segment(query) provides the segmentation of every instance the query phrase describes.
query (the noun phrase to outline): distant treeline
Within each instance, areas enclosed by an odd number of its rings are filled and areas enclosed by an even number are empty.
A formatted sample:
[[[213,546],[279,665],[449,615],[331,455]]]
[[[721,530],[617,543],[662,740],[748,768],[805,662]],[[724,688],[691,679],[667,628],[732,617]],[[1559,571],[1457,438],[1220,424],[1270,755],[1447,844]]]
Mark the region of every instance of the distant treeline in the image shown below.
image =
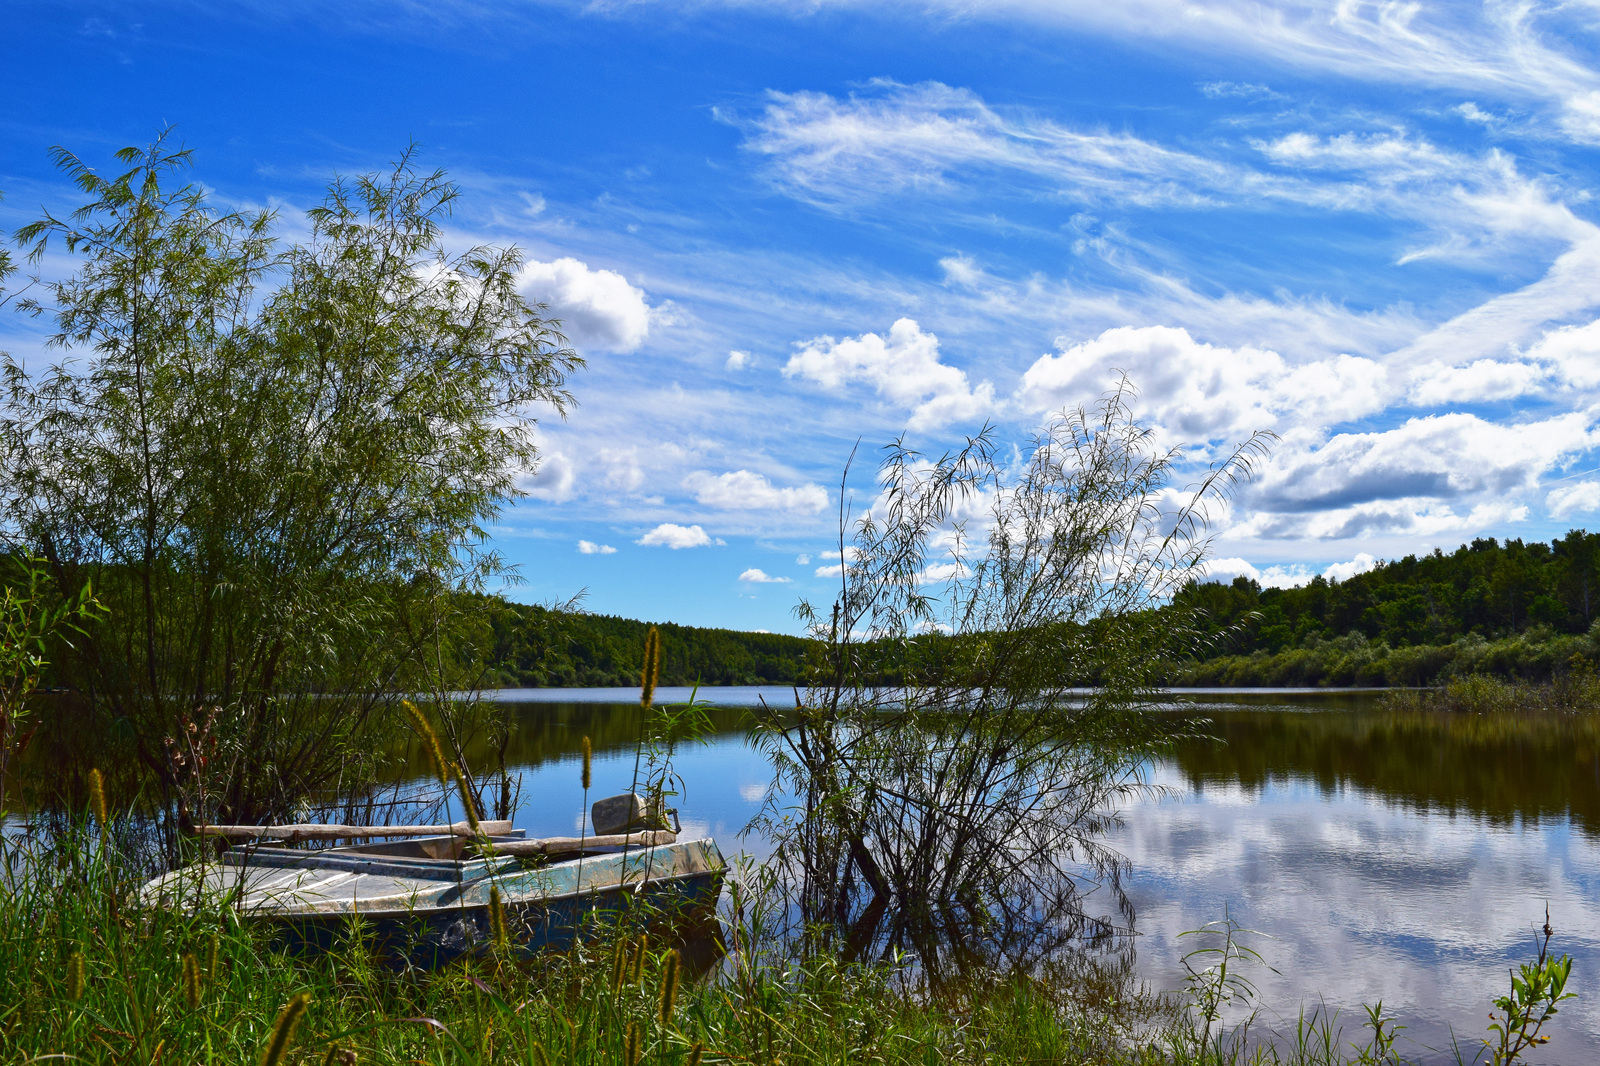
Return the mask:
[[[1191,661],[1171,664],[1169,680],[1178,685],[1424,685],[1472,673],[1541,681],[1600,664],[1600,535],[1576,530],[1551,543],[1479,538],[1447,554],[1440,550],[1386,562],[1341,582],[1317,576],[1300,588],[1263,588],[1253,579],[1191,583],[1176,597],[1175,608],[1194,609],[1204,640]],[[490,684],[504,687],[637,685],[647,622],[494,601]],[[803,680],[812,642],[795,636],[662,624],[662,684],[792,684]]]
[[[1449,677],[1478,673],[1540,681],[1600,663],[1600,633],[1595,624],[1600,612],[1600,535],[1576,530],[1551,543],[1480,538],[1447,554],[1442,551],[1390,561],[1341,582],[1318,577],[1299,588],[1262,588],[1252,579],[1190,584],[1177,598],[1177,606],[1201,609],[1201,623],[1212,639],[1198,660],[1174,668],[1173,681],[1182,684],[1251,685],[1334,685],[1431,684]]]
[[[554,611],[542,606],[500,602],[492,613],[493,639],[491,687],[580,687],[633,686],[639,683],[645,637],[651,623],[609,616]],[[693,685],[793,684],[801,679],[811,641],[793,636],[659,623],[662,651],[660,683],[664,685]]]

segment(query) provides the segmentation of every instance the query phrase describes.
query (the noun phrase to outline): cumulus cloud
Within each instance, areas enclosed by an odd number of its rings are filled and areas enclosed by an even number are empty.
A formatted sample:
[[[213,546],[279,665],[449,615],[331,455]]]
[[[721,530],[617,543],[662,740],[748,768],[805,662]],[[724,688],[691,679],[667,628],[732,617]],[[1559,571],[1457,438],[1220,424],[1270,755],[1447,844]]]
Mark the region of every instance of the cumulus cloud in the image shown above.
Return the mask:
[[[561,320],[563,332],[578,346],[620,352],[635,351],[647,336],[650,323],[650,310],[643,292],[630,284],[621,274],[605,269],[593,269],[575,258],[563,257],[550,262],[528,261],[521,270],[517,287],[532,301],[547,304],[551,314]]]
[[[1241,576],[1254,580],[1263,588],[1280,588],[1299,587],[1308,583],[1317,572],[1312,568],[1303,564],[1278,564],[1259,568],[1243,558],[1225,557],[1206,561],[1207,579],[1225,581]],[[1374,568],[1378,562],[1371,553],[1360,552],[1351,560],[1333,563],[1320,571],[1322,577],[1334,581],[1343,581]]]
[[[734,371],[742,370],[748,366],[752,357],[751,352],[740,350],[732,350],[728,353],[725,365],[727,370]]]
[[[1361,573],[1369,571],[1376,566],[1377,560],[1369,553],[1361,552],[1348,562],[1336,563],[1331,565],[1323,571],[1323,576],[1333,581],[1344,581]]]
[[[872,332],[839,340],[826,336],[816,338],[793,355],[782,370],[785,377],[802,377],[836,393],[853,383],[869,383],[883,400],[911,410],[909,424],[912,429],[936,428],[954,422],[982,417],[995,408],[994,386],[986,380],[973,388],[964,370],[942,363],[937,336],[922,331],[915,320],[903,317],[894,323],[886,337]]]
[[[1576,514],[1600,511],[1600,482],[1593,480],[1584,480],[1550,491],[1546,497],[1546,506],[1551,518],[1564,519]]]
[[[1600,386],[1600,319],[1580,326],[1565,326],[1546,333],[1524,353],[1528,360],[1547,365],[1567,384],[1578,389],[1593,389]]]
[[[523,480],[522,487],[530,497],[554,503],[566,502],[575,492],[576,472],[574,463],[560,450],[546,450],[540,457],[535,472]]]
[[[614,547],[586,540],[578,540],[578,551],[582,554],[599,554],[604,555],[615,554],[618,550]]]
[[[801,514],[816,514],[828,506],[827,491],[814,483],[786,488],[775,487],[764,477],[748,470],[738,470],[714,476],[704,471],[692,472],[684,481],[684,487],[695,493],[697,501],[710,506],[732,510],[770,510]]]
[[[1534,489],[1541,475],[1561,461],[1600,444],[1600,438],[1582,414],[1566,414],[1518,425],[1497,424],[1467,413],[1456,412],[1410,419],[1392,430],[1337,434],[1319,447],[1289,449],[1265,465],[1256,501],[1269,510],[1281,512],[1333,512],[1368,504],[1417,499],[1446,501],[1485,496],[1499,499]],[[1371,510],[1376,518],[1388,509]]]
[[[1288,415],[1297,426],[1326,426],[1365,416],[1382,409],[1387,372],[1373,360],[1347,355],[1292,365],[1276,352],[1248,347],[1233,349],[1196,341],[1185,329],[1161,326],[1111,328],[1092,340],[1040,357],[1024,374],[1019,395],[1024,406],[1036,411],[1057,409],[1103,393],[1124,371],[1138,390],[1137,412],[1180,440],[1194,442],[1241,439],[1253,431],[1274,428]]]
[[[700,525],[683,526],[675,523],[662,523],[642,536],[635,543],[646,546],[664,546],[675,550],[709,545],[713,540]]]
[[[1512,398],[1536,391],[1544,381],[1546,374],[1542,367],[1523,362],[1482,359],[1463,366],[1446,366],[1435,361],[1413,371],[1408,400],[1419,406],[1434,406],[1459,403],[1487,402]]]
[[[758,568],[750,568],[739,574],[738,581],[761,584],[766,583],[791,583],[791,578],[770,576]]]

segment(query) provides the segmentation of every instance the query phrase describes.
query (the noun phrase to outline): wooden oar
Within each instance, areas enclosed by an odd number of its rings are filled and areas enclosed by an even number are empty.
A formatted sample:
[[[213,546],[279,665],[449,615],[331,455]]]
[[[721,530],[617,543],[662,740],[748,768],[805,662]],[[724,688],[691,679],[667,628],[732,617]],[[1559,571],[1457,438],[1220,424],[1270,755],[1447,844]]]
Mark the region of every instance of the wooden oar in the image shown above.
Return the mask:
[[[578,851],[588,847],[614,847],[631,846],[648,847],[668,845],[676,842],[676,834],[668,830],[647,830],[633,833],[583,837],[559,837],[498,841],[478,846],[481,851],[492,851],[495,855],[526,856]]]
[[[418,826],[360,826],[317,824],[253,825],[201,825],[196,827],[196,834],[234,839],[262,839],[294,842],[304,840],[330,840],[377,837],[405,837],[451,835],[470,838],[478,835],[466,821],[444,825]],[[511,820],[482,820],[479,824],[482,835],[489,836],[507,833],[513,828]]]

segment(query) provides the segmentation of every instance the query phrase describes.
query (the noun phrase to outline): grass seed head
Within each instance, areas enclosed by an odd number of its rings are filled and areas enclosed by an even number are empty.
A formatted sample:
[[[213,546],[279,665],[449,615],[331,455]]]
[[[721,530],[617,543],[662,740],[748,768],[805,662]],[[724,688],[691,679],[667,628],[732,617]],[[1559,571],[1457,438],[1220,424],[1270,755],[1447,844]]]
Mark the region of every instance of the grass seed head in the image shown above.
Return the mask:
[[[311,993],[300,993],[289,1000],[281,1010],[262,1053],[259,1066],[281,1066],[292,1043],[295,1031],[308,1008],[311,1000]]]
[[[541,1042],[535,1041],[532,1047],[532,1055],[535,1066],[550,1066],[550,1060]]]
[[[626,964],[628,944],[626,939],[619,938],[616,945],[613,964],[612,989],[614,993],[621,990],[627,970]]]
[[[664,1029],[670,1025],[676,1002],[680,977],[680,954],[675,948],[667,953],[663,966],[659,1010],[659,1020]]]
[[[631,982],[636,985],[642,981],[643,973],[648,950],[648,934],[641,934],[633,961]]]
[[[625,1066],[637,1066],[642,1052],[640,1031],[637,1022],[629,1022],[625,1035]]]
[[[74,1002],[82,1001],[86,988],[86,965],[83,953],[76,949],[67,960],[67,989],[69,998]]]
[[[509,946],[509,936],[504,906],[498,885],[492,885],[490,890],[489,913],[491,936],[495,950],[505,952]]]
[[[410,700],[402,700],[402,706],[409,718],[414,729],[423,742],[426,751],[433,766],[435,775],[441,786],[449,787],[448,767],[439,738],[425,714]]]
[[[592,742],[588,736],[584,736],[582,740],[582,749],[581,780],[582,788],[586,792],[590,789],[592,781]]]
[[[474,798],[466,776],[459,764],[451,763],[449,768],[460,796],[466,820],[473,834],[479,837],[483,836]]]
[[[182,976],[185,999],[189,1011],[197,1011],[201,1005],[203,993],[199,963],[194,954],[186,952],[182,957]]]
[[[658,628],[652,625],[647,634],[641,680],[641,706],[648,708],[652,705],[659,677],[660,663],[660,638]]]
[[[108,808],[105,793],[103,776],[97,767],[89,771],[88,777],[89,797],[90,808],[100,828],[104,830],[108,824]]]
[[[699,1042],[695,1042],[690,1048],[687,1059],[687,1066],[700,1066],[701,1059],[703,1055],[704,1049],[703,1045]]]

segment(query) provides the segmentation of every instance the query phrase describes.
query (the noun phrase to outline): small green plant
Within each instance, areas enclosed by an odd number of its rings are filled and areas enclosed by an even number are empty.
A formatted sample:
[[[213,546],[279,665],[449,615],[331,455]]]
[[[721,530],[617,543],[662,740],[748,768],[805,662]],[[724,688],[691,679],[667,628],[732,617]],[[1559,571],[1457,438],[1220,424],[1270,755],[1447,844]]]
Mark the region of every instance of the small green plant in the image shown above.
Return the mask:
[[[1549,1037],[1540,1034],[1543,1026],[1558,1013],[1558,1004],[1576,995],[1565,990],[1573,960],[1564,954],[1558,958],[1550,957],[1549,946],[1553,933],[1547,905],[1537,958],[1533,963],[1525,963],[1510,972],[1510,993],[1494,1000],[1499,1013],[1490,1012],[1492,1038],[1483,1041],[1489,1056],[1485,1061],[1493,1066],[1505,1066],[1518,1061],[1526,1050],[1548,1043]]]
[[[1398,1034],[1407,1027],[1397,1024],[1393,1018],[1385,1015],[1381,998],[1375,1005],[1363,1005],[1368,1018],[1364,1025],[1373,1032],[1366,1048],[1356,1047],[1359,1066],[1401,1066],[1402,1062],[1394,1047]]]
[[[1240,971],[1245,964],[1259,964],[1274,972],[1257,951],[1240,942],[1241,935],[1262,935],[1244,928],[1224,908],[1224,919],[1179,934],[1180,939],[1194,936],[1202,945],[1182,956],[1191,1013],[1188,1036],[1196,1051],[1194,1061],[1205,1062],[1208,1052],[1214,1056],[1220,1053],[1226,1030],[1223,1014],[1234,1003],[1248,1010],[1247,1016],[1234,1030],[1234,1042],[1240,1044],[1255,1015],[1256,986]]]

